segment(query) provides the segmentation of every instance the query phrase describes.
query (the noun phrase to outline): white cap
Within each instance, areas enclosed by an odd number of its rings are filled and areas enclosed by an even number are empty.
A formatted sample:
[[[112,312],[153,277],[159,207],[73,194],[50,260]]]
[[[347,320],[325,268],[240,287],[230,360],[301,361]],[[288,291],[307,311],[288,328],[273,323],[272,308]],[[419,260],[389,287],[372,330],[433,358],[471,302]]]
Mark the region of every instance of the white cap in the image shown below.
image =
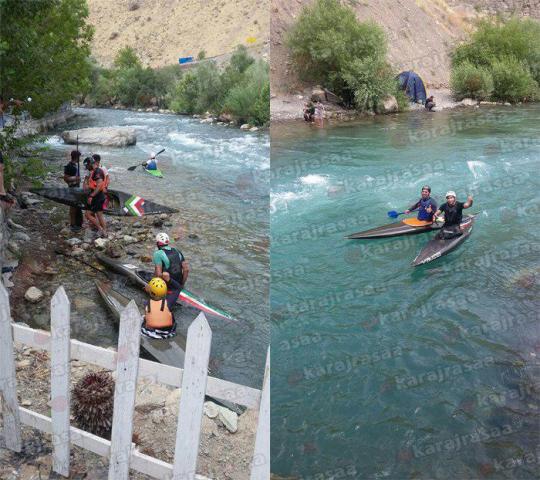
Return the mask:
[[[448,191],[446,194],[446,198],[450,197],[448,196],[454,196],[452,197],[456,198],[456,193],[453,191]]]
[[[156,153],[155,152],[151,152],[150,154],[150,158],[153,159],[156,157]]]

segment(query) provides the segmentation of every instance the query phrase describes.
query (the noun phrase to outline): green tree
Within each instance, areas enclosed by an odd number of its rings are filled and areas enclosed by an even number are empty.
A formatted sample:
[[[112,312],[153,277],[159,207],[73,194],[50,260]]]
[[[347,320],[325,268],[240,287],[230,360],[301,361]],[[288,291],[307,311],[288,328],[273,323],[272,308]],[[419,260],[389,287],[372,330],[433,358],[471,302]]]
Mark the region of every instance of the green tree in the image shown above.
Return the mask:
[[[0,32],[0,91],[3,97],[25,99],[32,96],[33,102],[26,105],[34,117],[39,117],[58,108],[64,102],[71,100],[77,94],[90,88],[89,76],[91,70],[88,60],[93,29],[86,22],[88,11],[86,0],[0,0],[1,27]]]
[[[118,69],[142,68],[141,63],[135,51],[132,47],[126,46],[119,51],[116,56],[114,62],[114,66]]]
[[[320,83],[345,99],[346,103],[353,103],[359,110],[376,109],[382,98],[390,94],[395,94],[397,89],[391,70],[386,61],[387,43],[385,34],[381,27],[372,22],[359,22],[350,6],[341,5],[338,0],[317,0],[310,6],[305,8],[289,34],[288,43],[300,75],[304,79],[314,83]]]

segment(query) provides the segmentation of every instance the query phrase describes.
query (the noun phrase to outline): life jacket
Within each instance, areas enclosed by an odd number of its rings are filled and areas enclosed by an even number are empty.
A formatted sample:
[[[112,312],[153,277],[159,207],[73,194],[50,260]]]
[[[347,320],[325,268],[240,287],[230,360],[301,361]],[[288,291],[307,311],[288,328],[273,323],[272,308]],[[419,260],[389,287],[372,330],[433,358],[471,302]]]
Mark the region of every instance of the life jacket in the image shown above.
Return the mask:
[[[183,271],[182,262],[185,260],[183,255],[176,249],[171,247],[170,249],[163,249],[170,263],[168,268],[163,267],[163,271],[168,272],[172,278],[181,284],[183,277]]]
[[[97,185],[97,181],[94,177],[95,174],[98,169],[93,169],[95,170],[92,170],[88,178],[88,185],[91,190],[92,190],[96,189]],[[102,181],[101,191],[103,191],[105,184],[106,178]],[[103,170],[99,169],[102,172],[103,174]]]
[[[167,305],[166,299],[158,300],[150,299],[149,303],[146,308],[145,319],[145,327],[155,329],[172,327],[173,323],[173,316]]]
[[[434,209],[433,199],[429,198],[425,200],[422,197],[419,201],[418,205],[419,207],[419,211],[417,216],[418,220],[431,221],[434,213],[435,213],[436,209],[435,207]],[[432,207],[432,212],[430,213],[425,210],[431,205]]]

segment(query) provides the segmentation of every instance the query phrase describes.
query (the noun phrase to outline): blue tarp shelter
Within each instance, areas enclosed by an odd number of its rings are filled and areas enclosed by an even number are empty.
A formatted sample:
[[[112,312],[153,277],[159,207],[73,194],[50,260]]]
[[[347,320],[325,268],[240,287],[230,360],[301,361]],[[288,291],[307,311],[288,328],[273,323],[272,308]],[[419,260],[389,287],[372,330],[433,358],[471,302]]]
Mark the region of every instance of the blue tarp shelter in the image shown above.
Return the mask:
[[[405,71],[407,72],[402,72],[395,78],[399,83],[400,88],[407,94],[412,102],[416,102],[424,104],[427,97],[425,88],[424,83],[419,75],[412,71]]]

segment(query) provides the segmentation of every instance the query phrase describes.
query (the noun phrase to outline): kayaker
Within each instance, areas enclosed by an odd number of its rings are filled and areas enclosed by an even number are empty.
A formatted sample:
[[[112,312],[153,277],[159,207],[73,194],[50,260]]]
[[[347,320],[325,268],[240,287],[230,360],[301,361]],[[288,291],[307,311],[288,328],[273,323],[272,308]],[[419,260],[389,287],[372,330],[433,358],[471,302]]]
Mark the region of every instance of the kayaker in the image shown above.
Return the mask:
[[[64,166],[64,180],[67,184],[69,188],[78,188],[80,185],[80,179],[79,164],[81,153],[77,150],[72,150],[70,156],[70,160],[68,164]],[[81,208],[74,206],[70,206],[70,227],[72,232],[76,232],[81,230],[83,221],[83,216]]]
[[[141,332],[145,336],[153,338],[170,338],[176,334],[176,323],[172,312],[172,308],[177,299],[167,295],[168,287],[179,288],[179,284],[166,273],[164,277],[168,278],[169,286],[163,278],[153,277],[144,289],[150,294],[150,298],[145,307],[145,314]]]
[[[156,155],[153,151],[150,155],[149,160],[148,160],[142,164],[148,170],[157,170],[157,162]]]
[[[444,214],[444,223],[439,234],[439,238],[446,239],[452,238],[461,235],[462,211],[469,208],[473,205],[473,197],[469,194],[466,202],[458,202],[454,191],[448,191],[446,194],[446,203],[442,204],[435,213],[434,218],[437,219],[441,214]]]
[[[408,214],[418,209],[417,219],[421,221],[425,221],[432,222],[434,214],[437,209],[437,204],[435,200],[430,197],[431,191],[431,187],[428,185],[423,185],[421,192],[421,198],[417,202],[403,213]]]
[[[162,277],[166,271],[174,281],[178,282],[179,286],[177,297],[185,286],[189,273],[189,265],[182,253],[178,250],[170,246],[170,241],[169,237],[166,233],[162,232],[157,234],[155,240],[156,240],[157,250],[153,253],[154,273],[154,277]]]
[[[87,157],[84,161],[86,169],[90,172],[85,179],[84,185],[84,189],[89,192],[87,202],[90,208],[85,211],[85,219],[98,230],[98,235],[102,237],[107,237],[107,231],[106,224],[103,212],[106,198],[105,193],[103,192],[105,177],[102,169],[98,168],[94,157]]]

